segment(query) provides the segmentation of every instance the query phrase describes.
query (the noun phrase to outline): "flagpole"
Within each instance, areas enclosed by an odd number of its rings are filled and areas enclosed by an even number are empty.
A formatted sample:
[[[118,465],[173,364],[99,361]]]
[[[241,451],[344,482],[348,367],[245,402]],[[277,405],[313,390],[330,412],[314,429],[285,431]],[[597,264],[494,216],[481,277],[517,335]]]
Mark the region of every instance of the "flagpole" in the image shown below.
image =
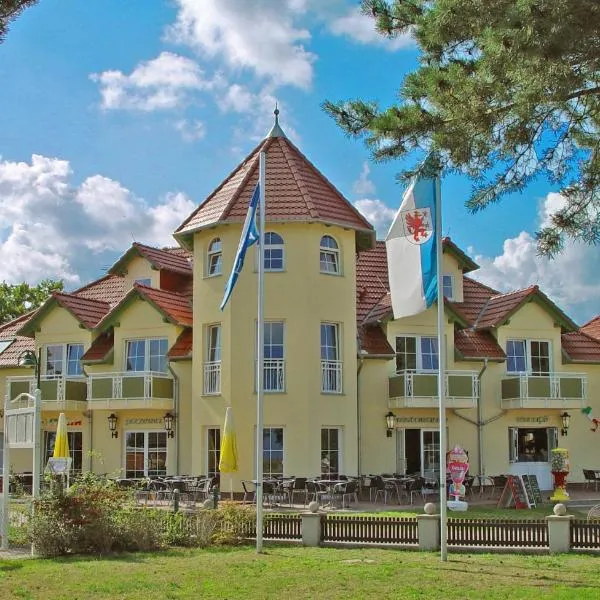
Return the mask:
[[[259,184],[260,188],[259,207],[259,240],[258,249],[259,253],[258,278],[257,357],[257,408],[256,459],[256,552],[261,554],[263,547],[263,411],[264,379],[264,241],[265,219],[265,152],[259,152]]]
[[[444,302],[442,272],[443,251],[442,244],[442,217],[441,194],[441,182],[439,174],[435,179],[435,221],[437,277],[437,322],[438,344],[438,361],[439,365],[438,378],[439,420],[439,457],[440,479],[440,549],[441,561],[447,561],[447,498],[446,475],[446,427],[445,392],[446,349],[444,331]]]

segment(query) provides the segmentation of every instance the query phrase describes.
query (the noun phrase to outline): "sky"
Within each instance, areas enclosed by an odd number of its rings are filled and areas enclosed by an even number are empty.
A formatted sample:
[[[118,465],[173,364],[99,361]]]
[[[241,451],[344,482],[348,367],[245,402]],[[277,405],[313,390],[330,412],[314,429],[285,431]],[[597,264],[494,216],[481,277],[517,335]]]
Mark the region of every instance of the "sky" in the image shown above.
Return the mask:
[[[374,225],[382,239],[400,203],[403,187],[395,177],[408,162],[373,163],[363,143],[347,137],[321,108],[323,100],[375,99],[382,108],[395,102],[404,75],[417,67],[418,49],[409,35],[389,40],[376,34],[372,20],[361,15],[354,0],[115,0],[42,0],[14,21],[0,54],[0,281],[36,283],[46,277],[63,279],[68,290],[100,277],[134,241],[160,246],[176,244],[170,234],[227,176],[270,130],[277,101],[281,126],[291,140]],[[466,178],[451,175],[442,182],[444,232],[482,267],[470,275],[503,292],[536,284],[580,325],[600,313],[600,248],[570,243],[560,257],[550,260],[537,257],[534,234],[562,201],[558,188],[541,179],[474,216],[464,206],[472,185]]]

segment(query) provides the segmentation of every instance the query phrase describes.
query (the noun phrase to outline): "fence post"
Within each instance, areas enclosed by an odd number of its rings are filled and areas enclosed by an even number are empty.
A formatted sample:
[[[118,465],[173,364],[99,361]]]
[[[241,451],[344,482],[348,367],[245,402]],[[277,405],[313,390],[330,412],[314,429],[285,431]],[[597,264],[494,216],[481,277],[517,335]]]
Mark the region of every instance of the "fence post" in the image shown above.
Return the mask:
[[[173,512],[177,513],[179,509],[180,501],[180,490],[176,488],[173,492],[172,505],[173,503]]]
[[[564,504],[557,504],[554,508],[554,514],[545,518],[547,522],[550,553],[564,553],[570,551],[570,523],[574,515],[566,515],[566,508]]]
[[[419,550],[435,551],[440,549],[440,514],[423,514],[421,515],[417,515],[418,527],[418,534]]]
[[[301,514],[301,522],[302,542],[304,546],[309,546],[316,547],[320,545],[321,537],[321,513],[306,512]]]

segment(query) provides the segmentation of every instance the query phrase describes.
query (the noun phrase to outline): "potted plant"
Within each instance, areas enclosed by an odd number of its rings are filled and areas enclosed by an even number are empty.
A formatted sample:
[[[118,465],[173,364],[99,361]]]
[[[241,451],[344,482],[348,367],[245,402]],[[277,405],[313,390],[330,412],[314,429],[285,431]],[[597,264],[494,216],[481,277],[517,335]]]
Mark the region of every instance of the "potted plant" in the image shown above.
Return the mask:
[[[569,453],[567,449],[563,448],[556,448],[551,450],[551,469],[554,479],[554,493],[551,499],[553,501],[562,502],[569,499],[569,495],[566,490],[566,478],[570,470],[569,463]]]

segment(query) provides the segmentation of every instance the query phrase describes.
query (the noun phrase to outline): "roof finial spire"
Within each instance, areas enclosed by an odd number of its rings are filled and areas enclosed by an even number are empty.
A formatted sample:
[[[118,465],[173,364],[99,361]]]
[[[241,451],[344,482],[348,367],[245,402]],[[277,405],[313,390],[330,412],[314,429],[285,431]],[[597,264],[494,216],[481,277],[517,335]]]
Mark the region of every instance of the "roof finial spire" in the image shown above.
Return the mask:
[[[275,122],[273,126],[267,136],[268,137],[286,137],[284,133],[279,124],[278,117],[279,113],[278,104],[276,101],[274,112],[275,118]]]

